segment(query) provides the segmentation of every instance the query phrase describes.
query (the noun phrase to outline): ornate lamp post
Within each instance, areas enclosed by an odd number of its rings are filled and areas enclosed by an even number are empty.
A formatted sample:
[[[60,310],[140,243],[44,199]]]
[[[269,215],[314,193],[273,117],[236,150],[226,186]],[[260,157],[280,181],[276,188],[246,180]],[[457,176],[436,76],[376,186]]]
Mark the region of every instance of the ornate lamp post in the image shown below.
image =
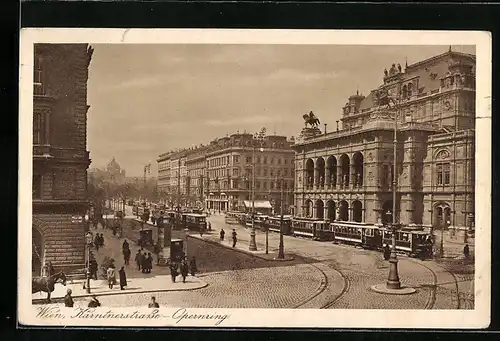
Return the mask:
[[[400,224],[396,222],[396,218],[397,180],[397,143],[398,119],[400,106],[401,94],[398,94],[397,101],[387,93],[383,93],[381,97],[379,97],[379,103],[382,105],[386,105],[390,110],[391,106],[396,107],[394,114],[393,151],[393,168],[392,191],[392,212],[389,211],[385,214],[392,217],[390,225],[392,237],[392,246],[389,261],[390,265],[388,278],[385,286],[377,285],[370,287],[375,291],[387,294],[407,294],[416,293],[415,289],[407,287],[403,288],[400,281],[398,271],[398,262],[396,250],[396,232]]]
[[[284,215],[283,208],[283,179],[281,179],[280,194],[280,233],[278,257],[278,259],[283,259],[285,258],[284,253],[284,249],[283,228],[283,213]]]
[[[87,255],[86,279],[86,286],[84,286],[84,288],[86,287],[86,291],[89,295],[91,293],[90,284],[91,273],[90,272],[90,257],[91,247],[93,240],[93,233],[90,231],[88,231],[85,236],[86,241]]]
[[[256,144],[257,140],[260,143],[264,137],[266,129],[262,128],[260,132],[254,135],[252,143],[252,189],[251,193],[252,199],[252,204],[251,217],[252,221],[250,237],[249,246],[249,251],[257,251],[256,241],[255,239],[256,235],[254,221],[255,221],[254,217],[255,209],[255,154]],[[263,148],[260,148],[261,153],[263,150]]]
[[[188,254],[188,245],[189,229],[187,228],[184,229],[185,235],[185,256],[189,255]]]

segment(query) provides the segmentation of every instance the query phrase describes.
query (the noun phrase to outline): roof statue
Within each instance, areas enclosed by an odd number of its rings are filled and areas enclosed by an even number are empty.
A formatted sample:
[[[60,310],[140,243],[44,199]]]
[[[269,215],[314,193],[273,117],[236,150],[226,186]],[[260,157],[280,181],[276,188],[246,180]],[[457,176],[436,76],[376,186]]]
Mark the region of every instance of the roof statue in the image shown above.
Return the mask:
[[[316,128],[319,126],[320,122],[320,121],[314,114],[311,110],[309,114],[304,114],[303,117],[305,122],[306,128],[308,124],[312,128]]]

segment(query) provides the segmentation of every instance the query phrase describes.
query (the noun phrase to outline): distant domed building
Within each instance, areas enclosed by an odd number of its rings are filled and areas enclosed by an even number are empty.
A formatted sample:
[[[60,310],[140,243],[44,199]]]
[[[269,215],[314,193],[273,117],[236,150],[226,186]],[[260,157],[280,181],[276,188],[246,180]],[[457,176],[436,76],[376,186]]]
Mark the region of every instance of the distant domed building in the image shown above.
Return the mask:
[[[111,178],[120,179],[124,179],[125,177],[125,170],[122,170],[120,166],[115,159],[115,157],[113,157],[111,161],[108,164],[106,169],[108,174]]]

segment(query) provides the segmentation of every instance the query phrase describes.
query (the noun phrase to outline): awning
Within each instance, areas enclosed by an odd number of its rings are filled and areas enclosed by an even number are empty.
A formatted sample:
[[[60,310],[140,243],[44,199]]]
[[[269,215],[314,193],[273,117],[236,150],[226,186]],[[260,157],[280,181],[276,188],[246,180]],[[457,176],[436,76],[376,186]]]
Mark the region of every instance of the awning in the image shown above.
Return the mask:
[[[260,208],[271,209],[272,207],[271,203],[269,201],[263,200],[255,200],[254,203],[254,208]],[[244,205],[249,208],[253,207],[252,206],[252,201],[246,200],[244,200]]]

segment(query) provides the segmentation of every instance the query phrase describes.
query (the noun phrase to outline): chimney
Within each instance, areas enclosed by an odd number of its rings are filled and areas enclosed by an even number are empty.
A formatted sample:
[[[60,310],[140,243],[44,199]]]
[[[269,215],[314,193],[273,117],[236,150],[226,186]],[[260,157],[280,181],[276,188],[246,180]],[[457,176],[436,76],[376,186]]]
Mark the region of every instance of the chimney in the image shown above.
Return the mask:
[[[336,130],[338,133],[339,129],[339,122],[337,119],[336,124]]]

